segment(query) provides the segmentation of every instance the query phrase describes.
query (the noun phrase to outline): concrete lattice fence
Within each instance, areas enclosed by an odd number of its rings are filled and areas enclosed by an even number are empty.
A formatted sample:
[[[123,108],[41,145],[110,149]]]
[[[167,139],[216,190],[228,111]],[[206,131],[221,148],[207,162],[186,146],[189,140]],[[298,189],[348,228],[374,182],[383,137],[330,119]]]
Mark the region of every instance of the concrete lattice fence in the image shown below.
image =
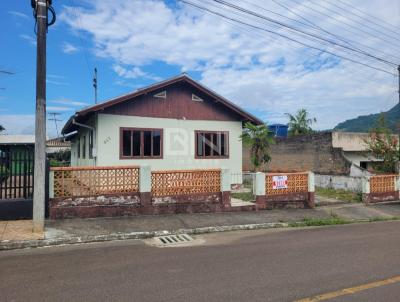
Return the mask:
[[[122,166],[120,167],[56,167],[51,169],[49,180],[49,201],[50,218],[59,218],[113,216],[124,216],[142,214],[156,214],[198,212],[213,212],[230,211],[230,173],[228,169],[151,171],[150,166]]]
[[[259,209],[272,208],[284,208],[288,207],[305,208],[314,208],[314,197],[315,191],[314,176],[313,172],[286,173],[259,173],[256,173],[255,182],[255,187],[256,203]]]
[[[266,195],[278,195],[294,193],[308,193],[308,172],[303,173],[268,173],[265,175],[266,179]],[[280,187],[280,189],[275,189],[278,185],[274,179],[275,176],[287,177],[281,180],[285,183]]]
[[[375,175],[373,176],[364,177],[362,185],[363,201],[366,203],[372,203],[390,201],[396,201],[400,199],[400,175]]]
[[[112,194],[139,192],[139,167],[131,166],[120,166],[118,167],[52,167],[50,171],[50,184],[52,186],[50,190],[50,197],[77,197]]]
[[[154,197],[177,195],[184,195],[202,193],[216,193],[221,191],[221,169],[210,169],[208,170],[187,170],[165,171],[153,171],[151,174],[151,192]]]

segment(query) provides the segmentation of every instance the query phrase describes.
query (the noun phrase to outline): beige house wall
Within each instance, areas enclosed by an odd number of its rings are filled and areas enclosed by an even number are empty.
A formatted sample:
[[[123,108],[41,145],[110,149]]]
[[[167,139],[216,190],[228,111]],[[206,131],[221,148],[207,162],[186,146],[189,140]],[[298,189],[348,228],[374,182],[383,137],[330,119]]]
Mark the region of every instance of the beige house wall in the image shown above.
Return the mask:
[[[217,168],[228,168],[233,173],[241,174],[237,182],[241,183],[242,161],[242,143],[239,137],[242,132],[242,123],[239,121],[216,121],[188,120],[115,115],[102,114],[98,114],[97,139],[97,151],[96,166],[103,166],[134,165],[150,165],[152,170],[175,170]],[[159,128],[163,129],[163,159],[120,159],[120,127],[155,128]],[[195,130],[224,131],[229,131],[229,158],[223,159],[195,159]],[[77,160],[78,165],[87,164],[85,162]]]

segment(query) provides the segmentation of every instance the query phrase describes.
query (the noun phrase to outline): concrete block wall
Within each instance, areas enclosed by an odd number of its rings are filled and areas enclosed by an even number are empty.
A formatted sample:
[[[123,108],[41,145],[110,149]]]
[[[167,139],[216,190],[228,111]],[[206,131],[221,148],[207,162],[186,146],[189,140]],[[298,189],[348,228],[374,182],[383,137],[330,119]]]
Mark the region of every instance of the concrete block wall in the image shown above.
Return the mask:
[[[342,175],[350,175],[351,163],[344,157],[341,148],[332,148],[332,134],[329,132],[316,134],[275,139],[275,144],[271,145],[270,151],[272,160],[269,164],[258,169],[270,172],[288,172],[311,171],[321,174]],[[243,146],[243,171],[254,171],[254,167],[251,165],[249,148]]]

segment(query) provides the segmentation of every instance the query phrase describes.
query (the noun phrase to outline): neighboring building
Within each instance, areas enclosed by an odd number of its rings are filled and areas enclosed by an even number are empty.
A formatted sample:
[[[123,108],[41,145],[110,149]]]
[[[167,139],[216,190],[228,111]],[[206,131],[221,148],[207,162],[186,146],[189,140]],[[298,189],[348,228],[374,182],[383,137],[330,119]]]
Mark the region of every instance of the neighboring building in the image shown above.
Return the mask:
[[[56,138],[50,139],[46,141],[46,153],[49,154],[53,154],[53,153],[69,151],[71,150],[71,142],[62,137],[60,137]]]
[[[63,135],[75,133],[71,138],[71,166],[109,166],[149,164],[153,170],[169,170],[215,168],[227,167],[234,173],[242,173],[242,143],[239,137],[242,133],[243,122],[249,122],[261,125],[261,121],[226,99],[200,84],[184,74],[136,91],[84,109],[78,112],[69,119],[62,131]]]
[[[5,166],[13,176],[21,173],[21,171],[31,171],[34,151],[35,135],[0,135],[0,169]],[[1,192],[0,196],[4,196],[6,192]]]
[[[35,136],[33,135],[0,135],[0,150],[5,151],[14,151],[24,149],[24,151],[26,147],[30,147],[33,148],[35,141]]]
[[[287,137],[288,135],[288,125],[282,124],[270,124],[272,125],[268,125],[268,129],[273,133],[275,137]]]
[[[368,170],[372,170],[372,163],[380,161],[367,151],[367,147],[365,141],[368,137],[368,133],[325,132],[296,136],[284,138],[277,137],[274,144],[271,147],[271,153],[272,161],[265,167],[261,168],[271,172],[308,171],[312,171],[319,174],[332,175],[344,175],[359,176]],[[250,151],[245,147],[243,154],[243,171],[253,170],[250,161]]]

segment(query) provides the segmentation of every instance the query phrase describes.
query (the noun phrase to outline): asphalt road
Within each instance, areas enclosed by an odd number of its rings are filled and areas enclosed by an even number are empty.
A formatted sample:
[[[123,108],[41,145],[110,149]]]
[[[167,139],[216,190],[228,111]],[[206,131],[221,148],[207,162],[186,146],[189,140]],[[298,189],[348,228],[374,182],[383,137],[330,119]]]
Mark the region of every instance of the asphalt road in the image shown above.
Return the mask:
[[[379,301],[396,302],[400,300],[400,282],[381,282],[377,287],[366,289],[358,286],[400,276],[400,222],[380,222],[375,223],[303,229],[251,231],[203,235],[205,243],[198,246],[170,248],[160,248],[147,245],[141,241],[126,241],[24,250],[0,252],[0,301],[208,301],[293,301],[357,286],[361,290],[354,293],[349,292],[323,301]]]

